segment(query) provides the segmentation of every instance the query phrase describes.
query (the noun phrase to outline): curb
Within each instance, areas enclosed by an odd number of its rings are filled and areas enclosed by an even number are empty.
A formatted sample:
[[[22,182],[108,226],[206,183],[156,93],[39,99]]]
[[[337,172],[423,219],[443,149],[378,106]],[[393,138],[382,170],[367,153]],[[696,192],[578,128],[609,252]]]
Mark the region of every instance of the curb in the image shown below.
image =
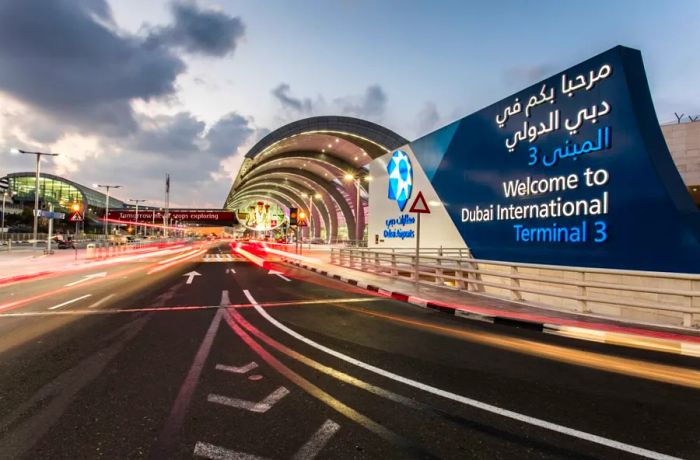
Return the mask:
[[[284,262],[345,283],[397,300],[437,311],[468,320],[485,322],[530,330],[569,338],[657,351],[694,357],[700,357],[700,337],[692,336],[684,336],[680,334],[640,330],[628,330],[622,327],[604,325],[605,329],[597,329],[577,321],[571,321],[577,325],[565,324],[559,324],[537,320],[531,320],[510,316],[479,312],[445,305],[399,292],[388,291],[376,286],[360,281],[344,277],[297,261],[293,259],[283,258]],[[553,318],[542,318],[550,320]]]

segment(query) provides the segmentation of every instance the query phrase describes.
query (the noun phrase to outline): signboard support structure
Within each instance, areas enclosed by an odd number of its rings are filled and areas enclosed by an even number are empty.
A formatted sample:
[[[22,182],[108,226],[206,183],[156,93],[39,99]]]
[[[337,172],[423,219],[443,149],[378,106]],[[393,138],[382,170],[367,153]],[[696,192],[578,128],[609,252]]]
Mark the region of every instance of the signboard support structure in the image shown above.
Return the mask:
[[[49,220],[48,228],[47,247],[46,253],[51,254],[52,252],[51,247],[51,243],[53,228],[53,217],[50,217]],[[53,203],[49,203],[49,210],[52,214],[53,212]]]
[[[416,221],[416,242],[415,263],[414,280],[417,284],[420,280],[420,270],[419,266],[420,262],[420,231],[421,215],[424,213],[429,214],[430,210],[422,193],[419,191],[408,212],[417,214]]]
[[[416,242],[415,265],[415,272],[414,277],[416,282],[420,282],[420,266],[419,268],[420,260],[420,235],[421,213],[418,213],[417,217],[416,238]]]

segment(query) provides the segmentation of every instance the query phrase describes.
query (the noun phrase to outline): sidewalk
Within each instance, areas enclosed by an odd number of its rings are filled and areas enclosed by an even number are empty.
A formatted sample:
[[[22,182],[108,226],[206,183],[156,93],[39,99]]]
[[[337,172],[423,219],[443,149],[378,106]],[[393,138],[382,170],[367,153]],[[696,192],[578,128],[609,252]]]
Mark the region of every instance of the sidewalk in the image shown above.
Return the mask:
[[[393,298],[467,319],[483,321],[540,331],[544,333],[592,341],[692,356],[700,357],[700,329],[653,325],[591,315],[582,314],[532,306],[445,288],[433,287],[330,264],[330,252],[306,250],[301,255],[277,251],[273,252],[281,256],[285,262]]]

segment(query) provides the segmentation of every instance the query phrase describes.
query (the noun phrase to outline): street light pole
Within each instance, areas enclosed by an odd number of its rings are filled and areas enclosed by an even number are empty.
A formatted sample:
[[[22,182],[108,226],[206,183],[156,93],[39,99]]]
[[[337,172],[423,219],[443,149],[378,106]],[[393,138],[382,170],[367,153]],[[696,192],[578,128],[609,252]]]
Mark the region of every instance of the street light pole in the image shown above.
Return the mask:
[[[361,210],[360,195],[360,177],[349,173],[345,175],[345,179],[349,181],[353,181],[356,188],[356,195],[355,224],[355,235],[358,246],[360,242],[363,238],[363,235],[360,235],[360,214]]]
[[[4,193],[3,191],[2,208],[2,217],[0,227],[0,231],[2,231],[2,239],[4,242],[6,238],[5,233],[5,212],[6,198],[8,197],[8,193],[6,190]]]
[[[106,188],[106,203],[104,221],[104,234],[106,239],[108,232],[108,220],[109,208],[110,188],[121,188],[121,185],[113,185],[93,184],[94,187],[102,188]]]
[[[136,204],[135,217],[136,233],[138,236],[139,232],[139,226],[138,222],[139,216],[139,203],[142,203],[148,201],[144,199],[131,199],[128,201],[135,202]]]
[[[37,156],[36,157],[35,192],[35,205],[34,210],[33,233],[33,247],[36,247],[38,234],[39,193],[40,171],[40,161],[42,155],[49,156],[58,156],[58,153],[32,152],[19,149],[11,149],[11,153],[20,154],[29,154]]]

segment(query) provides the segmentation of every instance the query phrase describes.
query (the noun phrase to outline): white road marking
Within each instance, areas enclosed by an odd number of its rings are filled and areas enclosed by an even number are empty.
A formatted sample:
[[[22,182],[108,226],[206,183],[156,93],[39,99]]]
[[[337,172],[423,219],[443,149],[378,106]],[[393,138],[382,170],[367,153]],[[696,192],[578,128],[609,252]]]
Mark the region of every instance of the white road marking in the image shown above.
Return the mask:
[[[214,460],[265,460],[265,458],[241,452],[239,452],[223,448],[209,443],[197,442],[194,451],[194,455]]]
[[[274,405],[290,393],[285,387],[281,386],[261,401],[260,402],[256,402],[234,398],[213,394],[209,394],[207,398],[208,401],[236,408],[244,409],[253,412],[260,413],[264,413],[271,409]]]
[[[109,295],[99,300],[88,306],[88,308],[95,308],[112,298],[117,294],[112,293],[112,294]]]
[[[233,274],[237,274],[236,273],[235,269],[231,268],[227,268],[226,271],[227,275],[229,273]]]
[[[60,304],[49,307],[49,310],[54,310],[62,307],[76,302],[92,296],[92,294],[87,294],[80,297],[64,302]]]
[[[191,271],[183,275],[184,277],[188,277],[186,284],[190,285],[191,284],[192,284],[194,277],[198,276],[202,276],[201,274],[195,271]]]
[[[96,273],[88,275],[86,275],[82,278],[81,279],[65,285],[65,287],[67,287],[74,286],[92,279],[101,278],[105,277],[108,274],[105,272],[99,272],[101,273]]]
[[[225,365],[221,364],[217,364],[216,367],[217,370],[239,374],[244,374],[258,367],[257,363],[253,361],[244,366],[238,367]]]
[[[293,457],[293,460],[310,460],[316,457],[334,434],[340,429],[340,425],[329,419],[324,422],[324,423],[314,434],[299,450]]]
[[[552,431],[622,451],[648,458],[663,460],[678,460],[678,458],[600,436],[515,412],[431,386],[396,374],[366,363],[331,349],[305,337],[284,325],[271,316],[257,303],[248,290],[243,290],[244,294],[259,314],[278,328],[295,338],[315,348],[342,360],[379,375],[438,396],[498,415]]]
[[[288,282],[292,281],[291,280],[291,279],[283,275],[281,272],[273,270],[269,270],[268,274],[273,275],[275,275]]]

